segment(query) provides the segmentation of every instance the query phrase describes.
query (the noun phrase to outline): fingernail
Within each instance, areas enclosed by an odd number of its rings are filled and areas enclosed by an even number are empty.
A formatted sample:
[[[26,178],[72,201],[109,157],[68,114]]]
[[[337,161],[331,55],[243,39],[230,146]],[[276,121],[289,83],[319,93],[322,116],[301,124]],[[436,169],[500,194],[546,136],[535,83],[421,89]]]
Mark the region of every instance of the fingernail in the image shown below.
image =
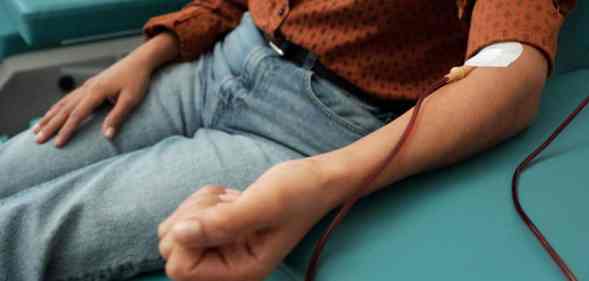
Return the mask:
[[[36,134],[37,134],[40,128],[40,126],[38,122],[37,125],[36,123],[32,129],[32,131]]]
[[[36,142],[39,143],[43,140],[44,136],[44,134],[42,131],[40,132],[36,135]]]
[[[174,226],[174,230],[175,234],[177,234],[180,239],[189,239],[199,235],[199,234],[201,230],[201,226],[199,222],[191,221],[184,221],[186,222],[181,222]]]
[[[59,148],[60,147],[63,145],[63,139],[61,137],[57,137],[59,138],[56,138],[55,143],[54,141],[55,146]]]
[[[105,136],[110,139],[114,137],[114,135],[115,131],[113,127],[108,127],[105,132]]]

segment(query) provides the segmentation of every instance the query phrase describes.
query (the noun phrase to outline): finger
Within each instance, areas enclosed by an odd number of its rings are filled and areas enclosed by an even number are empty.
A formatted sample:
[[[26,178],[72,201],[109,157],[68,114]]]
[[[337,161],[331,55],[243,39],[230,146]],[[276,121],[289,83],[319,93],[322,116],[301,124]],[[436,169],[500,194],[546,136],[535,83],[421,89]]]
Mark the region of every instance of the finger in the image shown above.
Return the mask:
[[[220,200],[217,195],[203,196],[204,195],[197,196],[193,196],[184,202],[163,222],[159,225],[158,230],[158,234],[160,238],[164,238],[179,221],[185,220],[193,216],[196,210],[202,209],[204,206],[218,204]]]
[[[211,186],[204,186],[200,191],[195,192],[182,202],[171,215],[168,216],[158,227],[158,235],[160,239],[163,239],[169,232],[174,223],[182,216],[186,216],[190,213],[189,210],[193,208],[197,208],[198,204],[203,204],[203,201],[210,201],[212,196],[202,196],[211,193],[212,195],[212,190],[217,188],[221,188],[223,187]],[[203,189],[208,192],[204,193],[203,194]]]
[[[188,220],[188,223],[192,223],[192,228],[184,227],[183,236],[179,234],[179,239],[187,243],[191,243],[196,246],[209,247],[223,244],[238,237],[246,236],[259,230],[268,228],[280,222],[283,218],[284,209],[282,209],[286,204],[282,203],[289,199],[281,192],[269,192],[270,188],[261,185],[273,184],[262,179],[253,184],[234,201],[230,203],[219,204],[213,208],[208,209]]]
[[[51,107],[37,123],[34,127],[32,131],[36,134],[40,132],[38,131],[41,131],[42,127],[46,125],[51,119],[53,117],[58,113],[59,113],[60,109],[69,101],[69,97],[65,97],[59,101]]]
[[[179,242],[196,247],[212,247],[224,244],[234,240],[240,237],[246,236],[259,229],[269,227],[274,218],[263,213],[254,213],[249,210],[251,206],[249,202],[241,203],[241,200],[237,200],[230,203],[220,204],[204,212],[196,217],[176,222],[174,226],[175,235]]]
[[[75,108],[68,117],[67,120],[59,132],[56,138],[55,142],[56,146],[61,147],[66,144],[74,133],[79,127],[82,122],[87,119],[94,110],[104,102],[105,98],[105,94],[101,93],[93,93],[85,96]]]
[[[189,249],[181,247],[176,246],[173,250],[168,257],[165,270],[167,275],[172,279],[176,281],[197,280],[193,278],[193,271],[201,265],[201,261],[202,262],[206,260],[205,253],[203,250],[193,249]]]
[[[178,252],[175,247],[170,260],[166,265],[166,272],[169,277],[176,281],[192,281],[196,280],[203,281],[223,281],[246,280],[262,280],[249,277],[253,274],[247,274],[242,266],[230,267],[227,261],[227,257],[216,248],[206,250],[199,253],[201,255],[197,259],[193,258],[196,254],[190,249],[178,247]]]
[[[194,209],[212,206],[220,202],[219,195],[225,193],[228,188],[218,185],[208,185],[202,187],[199,191],[195,192],[180,204],[178,208],[166,219],[158,226],[158,234],[161,240],[168,232],[171,228],[181,217],[185,218],[191,216]]]
[[[137,95],[133,95],[123,92],[116,101],[115,106],[107,116],[103,124],[103,133],[107,138],[112,139],[119,130],[123,122],[127,117],[132,110],[137,106],[141,99]]]
[[[255,242],[250,245],[252,245],[251,252],[255,253],[257,259],[262,263],[283,260],[301,240],[307,232],[312,226],[291,225],[291,226],[274,229],[271,231],[261,233],[254,238],[253,238]]]
[[[41,130],[43,126],[47,124],[52,117],[58,112],[59,107],[55,105],[54,105],[47,111],[41,119],[37,122],[33,128],[33,132],[36,134]]]
[[[59,128],[61,128],[67,119],[71,111],[72,106],[73,105],[69,104],[65,106],[49,120],[49,122],[44,126],[42,128],[36,136],[36,142],[39,144],[43,144],[55,134]]]
[[[194,209],[210,207],[222,202],[226,203],[235,201],[241,194],[241,192],[237,190],[223,187],[218,185],[206,185],[197,192],[193,193],[188,199],[184,201],[170,217],[159,226],[158,233],[160,238],[161,238],[168,234],[173,227],[176,227],[177,222],[185,221],[189,218],[193,217]],[[183,236],[185,232],[194,230],[186,229],[192,226],[181,225],[177,227]],[[184,223],[188,225],[192,223]]]
[[[161,240],[160,241],[158,246],[160,254],[165,260],[168,260],[172,250],[174,243],[173,238],[170,236],[168,236]]]

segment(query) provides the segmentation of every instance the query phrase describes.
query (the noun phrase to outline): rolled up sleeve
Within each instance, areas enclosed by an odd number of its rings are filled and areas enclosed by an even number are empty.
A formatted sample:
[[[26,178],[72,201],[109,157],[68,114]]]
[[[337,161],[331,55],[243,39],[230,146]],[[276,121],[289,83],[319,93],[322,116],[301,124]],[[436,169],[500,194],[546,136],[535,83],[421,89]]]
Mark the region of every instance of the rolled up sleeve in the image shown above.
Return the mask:
[[[476,0],[472,13],[466,58],[474,56],[478,51],[487,46],[495,43],[509,41],[516,41],[536,47],[544,54],[552,71],[557,49],[558,34],[568,12],[574,8],[576,0]]]
[[[152,37],[163,31],[171,32],[176,35],[180,42],[179,51],[180,60],[187,61],[194,59],[211,48],[220,36],[237,26],[243,13],[247,9],[246,0],[197,0],[192,2],[180,11],[155,17],[149,20],[144,27],[144,32],[148,38]]]

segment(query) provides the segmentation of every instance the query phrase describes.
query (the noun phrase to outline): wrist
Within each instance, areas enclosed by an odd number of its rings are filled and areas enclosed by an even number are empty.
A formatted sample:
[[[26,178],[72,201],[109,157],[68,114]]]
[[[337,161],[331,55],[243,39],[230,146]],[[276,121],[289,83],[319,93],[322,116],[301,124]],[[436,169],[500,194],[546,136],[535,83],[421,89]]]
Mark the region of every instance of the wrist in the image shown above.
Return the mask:
[[[336,208],[351,198],[356,194],[357,186],[354,182],[355,175],[353,169],[350,169],[350,166],[346,164],[349,158],[345,156],[345,151],[339,150],[317,155],[308,159],[314,163],[315,169],[321,176],[322,185],[316,186],[321,190],[316,190],[315,193],[320,195],[323,204],[328,211]]]
[[[360,144],[353,144],[351,145],[331,152],[318,155],[313,157],[318,169],[324,177],[323,193],[326,201],[330,208],[335,208],[358,196],[365,196],[383,187],[404,179],[406,175],[399,164],[399,158],[393,161],[397,165],[387,165],[386,171],[382,171],[377,177],[367,181],[373,172],[374,165],[378,157],[372,157],[363,150],[358,150]],[[393,171],[389,168],[392,166],[397,168]]]
[[[176,36],[169,32],[162,32],[147,41],[141,46],[131,53],[127,58],[131,60],[135,63],[148,71],[153,72],[162,65],[167,63],[177,58],[178,54],[179,42]]]

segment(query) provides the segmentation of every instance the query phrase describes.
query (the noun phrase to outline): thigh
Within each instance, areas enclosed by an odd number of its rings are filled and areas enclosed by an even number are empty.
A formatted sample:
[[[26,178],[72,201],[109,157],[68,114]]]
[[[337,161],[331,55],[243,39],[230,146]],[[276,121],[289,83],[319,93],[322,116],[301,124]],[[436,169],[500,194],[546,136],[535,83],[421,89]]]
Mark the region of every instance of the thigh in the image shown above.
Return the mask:
[[[138,273],[162,268],[163,264],[157,249],[157,226],[165,218],[188,196],[206,184],[219,184],[241,189],[245,188],[267,169],[276,163],[302,156],[284,147],[273,144],[265,140],[208,129],[199,129],[193,138],[181,137],[170,137],[151,147],[108,159],[68,174],[0,201],[0,279],[17,281],[54,280],[111,280],[127,278]]]
[[[85,122],[71,142],[62,149],[57,149],[51,142],[41,145],[35,144],[35,137],[31,130],[25,131],[0,147],[0,198],[6,197],[32,186],[37,185],[69,172],[102,160],[146,147],[152,145],[165,138],[174,135],[192,135],[201,125],[201,116],[204,106],[205,84],[202,77],[208,77],[206,57],[196,62],[173,65],[161,70],[154,78],[144,101],[130,116],[115,139],[111,141],[102,136],[100,126],[109,109],[99,110]]]

